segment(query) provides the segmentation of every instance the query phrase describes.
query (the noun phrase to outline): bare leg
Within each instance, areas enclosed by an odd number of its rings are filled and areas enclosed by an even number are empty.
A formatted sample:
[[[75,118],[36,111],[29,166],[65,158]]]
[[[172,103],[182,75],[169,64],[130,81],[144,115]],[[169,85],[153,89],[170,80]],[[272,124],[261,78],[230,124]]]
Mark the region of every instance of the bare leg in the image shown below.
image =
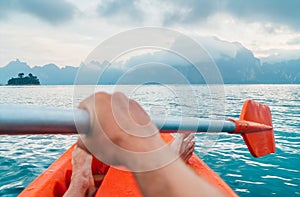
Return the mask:
[[[187,162],[192,155],[194,151],[194,147],[195,143],[193,140],[194,138],[194,134],[192,133],[182,133],[174,139],[171,143],[170,145],[171,149],[175,151],[178,155],[179,154],[182,159],[186,162]]]
[[[96,190],[91,169],[92,155],[88,153],[84,150],[82,148],[76,147],[74,150],[72,157],[73,173],[72,171],[71,183],[67,191],[64,195],[64,197],[81,196],[93,196]],[[170,145],[171,149],[175,151],[176,153],[180,155],[183,161],[187,162],[190,157],[191,157],[194,150],[194,134],[190,133],[182,133],[172,141]],[[80,144],[79,142],[79,146],[81,146]]]
[[[92,174],[91,167],[92,159],[92,155],[88,153],[84,150],[78,147],[76,147],[73,152],[72,159],[72,174],[70,186],[64,195],[64,197],[79,196],[77,197],[93,196],[96,190]]]

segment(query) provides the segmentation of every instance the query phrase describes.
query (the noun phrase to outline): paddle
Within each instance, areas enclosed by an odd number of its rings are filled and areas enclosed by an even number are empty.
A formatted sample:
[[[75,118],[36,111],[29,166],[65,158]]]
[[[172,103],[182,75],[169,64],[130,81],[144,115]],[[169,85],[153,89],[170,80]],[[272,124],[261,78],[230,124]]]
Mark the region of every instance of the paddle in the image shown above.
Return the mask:
[[[230,119],[224,120],[205,120],[197,118],[185,117],[186,118],[176,117],[160,118],[158,117],[152,118],[153,123],[157,126],[161,133],[171,133],[179,131],[206,132],[227,132],[231,134],[241,134],[249,150],[254,157],[260,157],[275,152],[275,146],[274,133],[272,125],[272,119],[270,110],[268,106],[248,99],[244,104],[239,120]],[[77,129],[81,132],[89,132],[89,117],[88,112],[79,109],[69,110],[65,109],[47,108],[18,105],[0,105],[0,135],[38,134],[77,134]]]

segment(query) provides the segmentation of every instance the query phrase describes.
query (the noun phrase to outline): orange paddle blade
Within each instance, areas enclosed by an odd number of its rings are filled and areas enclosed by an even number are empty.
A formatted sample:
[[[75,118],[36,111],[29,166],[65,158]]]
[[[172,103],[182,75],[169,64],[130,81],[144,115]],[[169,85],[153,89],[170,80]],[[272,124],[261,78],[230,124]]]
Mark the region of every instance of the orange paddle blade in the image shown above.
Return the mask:
[[[275,145],[274,132],[272,124],[272,118],[270,108],[266,105],[256,102],[252,100],[246,100],[243,106],[240,116],[240,120],[243,121],[248,121],[265,125],[264,127],[261,131],[246,133],[242,133],[242,136],[249,150],[254,157],[260,157],[271,153],[275,153]]]

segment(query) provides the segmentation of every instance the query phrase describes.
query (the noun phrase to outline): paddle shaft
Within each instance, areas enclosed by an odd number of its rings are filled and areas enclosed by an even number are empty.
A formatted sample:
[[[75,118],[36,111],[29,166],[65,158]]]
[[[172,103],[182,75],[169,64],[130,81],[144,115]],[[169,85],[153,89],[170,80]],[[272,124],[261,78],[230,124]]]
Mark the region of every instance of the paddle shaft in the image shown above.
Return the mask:
[[[79,130],[81,134],[89,131],[90,121],[88,112],[80,109],[60,109],[54,108],[36,107],[24,105],[1,105],[0,106],[0,135],[36,134],[77,134]],[[182,131],[203,132],[231,132],[235,130],[236,126],[232,121],[220,120],[207,120],[196,118],[187,117],[183,118],[179,117],[153,117],[151,118],[161,133]]]

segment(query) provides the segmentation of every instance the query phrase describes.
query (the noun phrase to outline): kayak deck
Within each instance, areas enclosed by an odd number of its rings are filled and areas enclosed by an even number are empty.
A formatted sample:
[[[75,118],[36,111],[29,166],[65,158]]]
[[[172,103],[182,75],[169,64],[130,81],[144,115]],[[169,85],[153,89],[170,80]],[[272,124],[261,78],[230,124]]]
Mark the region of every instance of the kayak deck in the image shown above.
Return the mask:
[[[42,196],[51,196],[56,197],[63,196],[70,184],[72,172],[72,166],[71,162],[72,158],[72,154],[76,144],[74,144],[57,160],[27,187],[22,192],[19,196],[23,197]],[[137,184],[132,173],[128,171],[123,171],[109,166],[99,161],[95,158],[93,158],[92,167],[95,183],[99,188],[95,195],[96,196],[142,196]],[[233,190],[212,170],[201,160],[194,154],[189,160],[188,164],[195,172],[199,176],[206,180],[229,196],[237,196]],[[167,142],[171,141],[174,138],[169,134],[162,134],[162,138]]]

